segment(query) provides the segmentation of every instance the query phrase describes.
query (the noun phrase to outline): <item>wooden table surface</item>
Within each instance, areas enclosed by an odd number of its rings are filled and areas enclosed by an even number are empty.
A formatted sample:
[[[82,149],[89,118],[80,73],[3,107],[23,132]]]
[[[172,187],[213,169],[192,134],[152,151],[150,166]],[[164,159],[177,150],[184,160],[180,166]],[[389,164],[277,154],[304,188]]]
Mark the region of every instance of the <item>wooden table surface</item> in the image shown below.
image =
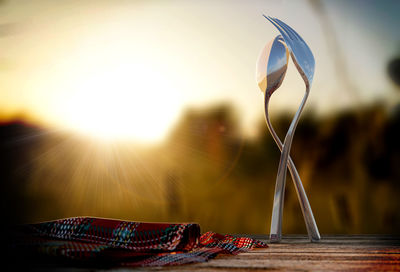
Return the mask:
[[[234,256],[230,255],[222,255],[208,262],[188,265],[164,267],[126,268],[119,268],[104,270],[99,270],[74,268],[72,271],[134,271],[211,271],[278,271],[400,271],[400,237],[378,235],[364,235],[352,236],[347,235],[345,236],[323,236],[322,242],[316,243],[309,243],[308,239],[304,236],[286,236],[280,244],[272,244],[268,243],[269,248],[261,249],[257,249]],[[265,236],[249,235],[248,237],[256,238],[268,242]],[[60,268],[55,271],[71,271],[71,268]]]
[[[323,236],[322,242],[316,243],[309,243],[308,239],[304,236],[287,236],[280,244],[268,244],[270,248],[262,249],[258,249],[234,256],[222,256],[205,263],[162,268],[143,269],[143,270],[170,271],[250,271],[324,271],[400,271],[400,237],[363,235],[361,236]],[[266,236],[258,236],[254,235],[249,237],[255,238],[266,241]]]

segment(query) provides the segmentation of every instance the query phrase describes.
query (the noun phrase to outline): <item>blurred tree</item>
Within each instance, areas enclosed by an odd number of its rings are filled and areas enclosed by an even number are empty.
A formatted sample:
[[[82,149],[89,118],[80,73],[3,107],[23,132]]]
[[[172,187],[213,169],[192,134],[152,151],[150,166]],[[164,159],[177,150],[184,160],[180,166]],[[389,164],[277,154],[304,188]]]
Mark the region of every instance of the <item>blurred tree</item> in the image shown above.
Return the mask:
[[[4,220],[0,227],[27,222],[35,218],[37,214],[43,211],[43,208],[54,200],[51,196],[41,193],[33,195],[26,190],[30,180],[33,168],[33,160],[36,149],[42,142],[45,138],[43,132],[40,128],[18,121],[12,122],[0,124],[0,211]]]
[[[0,129],[1,210],[4,216],[12,222],[38,221],[85,214],[89,215],[151,221],[195,221],[200,223],[204,230],[231,232],[267,233],[269,227],[276,176],[280,153],[268,131],[264,120],[260,122],[258,137],[244,140],[240,132],[234,110],[231,106],[222,105],[214,107],[186,111],[166,142],[157,147],[143,148],[129,144],[97,145],[94,141],[46,131],[20,123],[3,124]],[[366,107],[350,110],[338,114],[316,118],[311,114],[305,114],[299,123],[294,140],[291,154],[304,184],[321,233],[398,233],[400,228],[400,203],[398,199],[400,192],[400,144],[400,110],[388,111],[384,104],[378,103]],[[286,188],[283,229],[285,233],[305,233],[304,223],[294,188],[289,177]],[[271,121],[282,139],[290,122],[291,116],[279,115]]]
[[[393,82],[399,86],[400,86],[400,58],[396,58],[392,60],[391,60],[388,65],[388,73]]]

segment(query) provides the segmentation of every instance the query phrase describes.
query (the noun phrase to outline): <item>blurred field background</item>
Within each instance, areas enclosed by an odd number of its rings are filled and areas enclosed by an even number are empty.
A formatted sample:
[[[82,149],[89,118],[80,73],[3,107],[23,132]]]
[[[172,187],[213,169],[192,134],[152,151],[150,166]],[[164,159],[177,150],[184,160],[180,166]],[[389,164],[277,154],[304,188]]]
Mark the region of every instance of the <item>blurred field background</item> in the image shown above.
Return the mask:
[[[0,5],[0,211],[7,224],[34,222],[81,215],[118,218],[140,221],[192,221],[200,223],[203,231],[212,230],[224,233],[268,233],[276,175],[280,154],[266,127],[263,114],[263,97],[255,81],[255,62],[262,47],[279,33],[262,17],[262,13],[280,18],[299,32],[313,50],[317,64],[314,85],[295,134],[291,155],[298,169],[322,234],[400,233],[400,35],[398,31],[400,2],[396,1],[157,1],[43,1],[2,0]],[[272,98],[271,113],[272,122],[282,140],[304,92],[302,80],[291,62],[285,82]],[[306,233],[295,190],[288,174],[283,222],[283,233]]]

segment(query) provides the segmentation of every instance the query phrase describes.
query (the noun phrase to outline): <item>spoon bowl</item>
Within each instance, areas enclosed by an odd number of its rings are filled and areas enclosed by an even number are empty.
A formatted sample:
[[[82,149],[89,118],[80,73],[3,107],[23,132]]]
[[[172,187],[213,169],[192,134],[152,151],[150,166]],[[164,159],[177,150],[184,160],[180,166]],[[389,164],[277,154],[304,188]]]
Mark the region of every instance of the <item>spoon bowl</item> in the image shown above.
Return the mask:
[[[265,92],[268,97],[272,95],[274,91],[280,87],[286,74],[289,57],[289,52],[287,47],[284,43],[284,41],[281,35],[279,35],[269,42],[264,48],[261,52],[258,58],[256,69],[257,82],[259,87],[262,92]]]

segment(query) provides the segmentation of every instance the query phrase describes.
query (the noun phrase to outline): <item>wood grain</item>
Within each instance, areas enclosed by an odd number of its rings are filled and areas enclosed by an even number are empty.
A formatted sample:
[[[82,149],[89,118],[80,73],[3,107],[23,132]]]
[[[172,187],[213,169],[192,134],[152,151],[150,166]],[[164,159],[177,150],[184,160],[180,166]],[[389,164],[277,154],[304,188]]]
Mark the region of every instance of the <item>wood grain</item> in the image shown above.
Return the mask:
[[[309,243],[305,236],[287,236],[280,244],[269,244],[269,248],[263,249],[258,249],[235,256],[222,256],[205,263],[173,267],[159,268],[153,268],[150,270],[165,271],[264,271],[374,271],[400,271],[400,237],[368,235],[361,235],[357,236],[325,236],[320,243]],[[248,236],[266,241],[266,237],[257,235]]]
[[[188,265],[165,267],[123,268],[107,269],[108,270],[97,269],[93,269],[53,267],[47,269],[42,267],[39,271],[116,271],[120,272],[125,271],[199,271],[203,272],[214,271],[222,272],[223,271],[235,272],[248,271],[292,271],[400,271],[400,237],[377,235],[323,236],[321,242],[317,243],[309,243],[308,239],[304,236],[286,236],[280,244],[269,244],[265,236],[261,235],[242,235],[266,241],[270,248],[258,249],[234,256],[230,255],[222,255],[208,262]]]

